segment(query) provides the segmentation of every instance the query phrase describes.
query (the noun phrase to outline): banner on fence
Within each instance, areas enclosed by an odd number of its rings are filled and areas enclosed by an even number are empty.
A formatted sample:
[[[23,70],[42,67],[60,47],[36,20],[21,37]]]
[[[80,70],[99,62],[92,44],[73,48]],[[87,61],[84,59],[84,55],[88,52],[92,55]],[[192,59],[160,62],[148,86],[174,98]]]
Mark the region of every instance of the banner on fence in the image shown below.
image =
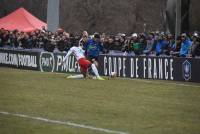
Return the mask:
[[[101,55],[100,58],[100,63],[101,63],[99,68],[100,74],[102,74],[108,76],[112,73],[110,72],[116,72],[118,77],[122,77],[146,79],[152,79],[167,80],[188,81],[200,82],[200,72],[199,68],[200,64],[200,59],[188,58],[163,57],[145,57],[147,56],[140,57],[120,56]]]
[[[18,68],[27,69],[36,70],[40,69],[37,67],[39,67],[38,56],[38,52],[32,52],[18,51],[4,50],[0,50],[0,65],[3,66]]]
[[[168,80],[183,81],[200,82],[200,59],[190,58],[186,58],[164,57],[151,57],[141,56],[143,57],[123,56],[100,55],[99,62],[100,63],[98,68],[100,75],[110,76],[111,72],[116,72],[118,77],[130,78],[149,79]],[[66,53],[61,53],[39,52],[16,51],[12,50],[0,50],[0,65],[3,66],[19,68],[25,69],[38,70],[44,72],[76,73],[80,73],[80,68],[74,56],[70,56],[62,65],[61,63]]]
[[[80,72],[80,68],[74,56],[70,56],[64,63],[65,64],[61,64],[62,60],[63,62],[64,56],[67,54],[61,53],[52,53],[46,52],[42,52],[41,51],[39,60],[40,66],[40,70],[43,72],[63,72],[78,73]]]

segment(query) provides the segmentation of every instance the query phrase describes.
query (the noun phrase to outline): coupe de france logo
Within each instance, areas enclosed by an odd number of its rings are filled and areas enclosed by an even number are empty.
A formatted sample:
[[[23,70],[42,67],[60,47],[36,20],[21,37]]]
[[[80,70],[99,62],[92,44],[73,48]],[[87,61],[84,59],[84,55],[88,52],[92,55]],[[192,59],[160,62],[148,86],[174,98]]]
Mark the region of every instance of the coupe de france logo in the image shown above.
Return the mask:
[[[189,81],[191,78],[191,63],[187,60],[185,61],[184,61],[182,65],[183,77],[185,80],[185,81]]]

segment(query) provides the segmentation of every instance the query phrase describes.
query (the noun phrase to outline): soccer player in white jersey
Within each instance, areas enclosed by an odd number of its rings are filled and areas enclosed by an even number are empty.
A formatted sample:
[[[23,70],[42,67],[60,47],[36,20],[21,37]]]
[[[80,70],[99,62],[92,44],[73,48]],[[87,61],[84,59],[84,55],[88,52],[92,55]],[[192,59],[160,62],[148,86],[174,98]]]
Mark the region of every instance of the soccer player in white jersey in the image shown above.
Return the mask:
[[[74,55],[77,60],[79,64],[81,73],[82,73],[83,77],[79,75],[76,76],[78,77],[74,76],[70,76],[69,78],[85,78],[87,76],[88,70],[90,70],[95,74],[96,78],[96,79],[100,80],[104,80],[101,76],[100,77],[97,69],[96,66],[86,59],[84,55],[84,49],[83,51],[82,47],[72,46],[74,47],[71,47],[67,54],[64,58],[62,62],[62,65],[68,57],[72,54]]]

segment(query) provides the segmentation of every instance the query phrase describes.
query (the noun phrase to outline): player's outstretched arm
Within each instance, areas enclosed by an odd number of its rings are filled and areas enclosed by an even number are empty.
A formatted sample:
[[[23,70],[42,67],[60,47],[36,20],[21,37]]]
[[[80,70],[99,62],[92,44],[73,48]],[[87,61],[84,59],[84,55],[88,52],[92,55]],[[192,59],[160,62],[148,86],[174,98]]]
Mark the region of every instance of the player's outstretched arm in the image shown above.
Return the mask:
[[[61,63],[62,66],[63,64],[66,60],[72,53],[72,52],[71,48],[67,53],[65,57],[64,57],[62,62]]]

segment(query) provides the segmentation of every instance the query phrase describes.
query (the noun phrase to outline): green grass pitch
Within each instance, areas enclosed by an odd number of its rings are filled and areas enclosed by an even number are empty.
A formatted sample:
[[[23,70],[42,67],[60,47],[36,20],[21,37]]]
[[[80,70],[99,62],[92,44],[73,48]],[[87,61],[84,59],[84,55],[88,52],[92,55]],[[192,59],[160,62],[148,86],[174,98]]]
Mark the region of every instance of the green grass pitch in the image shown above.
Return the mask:
[[[41,117],[61,121],[70,121],[75,123],[87,125],[95,127],[118,131],[126,132],[132,134],[200,134],[200,84],[196,83],[183,83],[179,82],[151,80],[121,79],[119,78],[102,81],[88,79],[84,80],[70,79],[66,79],[66,74],[48,73],[44,73],[36,71],[30,71],[4,68],[0,68],[0,111],[23,114],[36,117]],[[70,126],[39,121],[37,120],[0,114],[0,134],[102,134],[106,132]]]

